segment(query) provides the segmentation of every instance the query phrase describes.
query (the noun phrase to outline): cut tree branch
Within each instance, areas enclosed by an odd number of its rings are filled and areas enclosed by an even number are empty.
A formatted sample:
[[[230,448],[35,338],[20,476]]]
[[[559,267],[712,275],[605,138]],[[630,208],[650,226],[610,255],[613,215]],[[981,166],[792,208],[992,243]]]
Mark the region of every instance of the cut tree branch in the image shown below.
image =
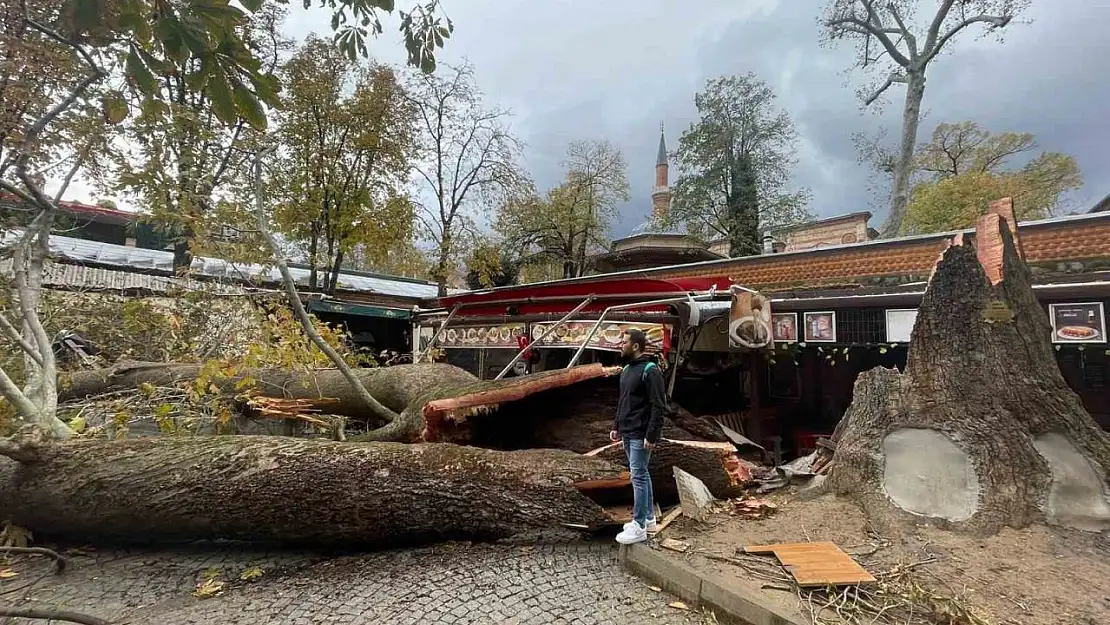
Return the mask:
[[[310,340],[329,358],[373,414],[383,421],[390,422],[397,420],[397,414],[377,401],[368,391],[341,356],[323,339],[315,328],[302,303],[283,253],[277,241],[271,233],[266,220],[261,191],[261,159],[267,154],[273,152],[273,147],[260,151],[255,158],[253,187],[258,228],[268,243],[274,255],[274,261],[280,272],[289,303]]]

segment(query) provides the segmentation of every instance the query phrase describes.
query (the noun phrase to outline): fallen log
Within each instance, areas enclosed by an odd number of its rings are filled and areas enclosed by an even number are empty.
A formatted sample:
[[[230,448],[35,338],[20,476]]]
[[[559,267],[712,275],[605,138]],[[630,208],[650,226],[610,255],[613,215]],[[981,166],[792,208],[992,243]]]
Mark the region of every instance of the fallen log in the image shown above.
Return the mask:
[[[663,438],[652,452],[649,466],[654,494],[657,500],[668,502],[677,500],[678,493],[673,474],[673,468],[678,467],[700,479],[719,500],[738,496],[747,487],[753,484],[752,465],[738,458],[732,445],[728,443],[672,440]],[[589,452],[584,455],[605,459],[614,464],[627,466],[626,454],[621,443],[613,443]]]
[[[443,363],[427,363],[355,370],[355,374],[376,400],[399,415],[395,419],[359,436],[351,436],[350,440],[411,442],[444,440],[450,442],[469,443],[471,430],[468,417],[492,411],[503,404],[516,402],[535,394],[611,374],[599,364],[594,364],[499,380],[481,381],[463,369]],[[250,392],[263,396],[300,400],[305,408],[325,413],[367,419],[371,414],[342,373],[333,369],[307,370],[251,369],[211,378],[207,381],[223,393],[234,395],[244,392],[240,382],[250,381]],[[137,388],[144,384],[164,386],[193,381],[205,373],[200,364],[132,362],[107,369],[69,373],[62,381],[58,400],[65,401],[92,396],[115,390]]]
[[[349,443],[282,437],[244,436],[153,437],[118,441],[89,439],[57,443],[38,441],[11,442],[2,454],[22,461],[0,458],[0,508],[5,518],[44,537],[108,541],[159,541],[226,539],[307,545],[381,547],[462,539],[473,540],[495,539],[570,522],[596,527],[607,522],[603,510],[576,486],[599,482],[628,484],[622,469],[603,458],[587,457],[560,450],[495,451],[449,444]]]

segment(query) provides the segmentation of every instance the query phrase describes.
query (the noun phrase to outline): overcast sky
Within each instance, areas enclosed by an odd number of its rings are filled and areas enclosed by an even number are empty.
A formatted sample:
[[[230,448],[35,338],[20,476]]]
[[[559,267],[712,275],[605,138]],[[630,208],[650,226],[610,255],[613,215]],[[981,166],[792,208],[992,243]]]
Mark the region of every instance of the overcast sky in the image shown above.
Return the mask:
[[[693,97],[709,77],[754,72],[775,90],[781,106],[793,117],[800,135],[795,183],[813,190],[812,211],[821,217],[874,208],[875,199],[868,190],[868,171],[856,161],[851,133],[898,127],[903,91],[896,85],[881,114],[862,110],[856,91],[868,77],[845,71],[853,64],[851,47],[822,48],[817,20],[827,0],[442,0],[456,30],[441,58],[451,63],[468,57],[489,103],[513,110],[513,130],[526,144],[526,164],[542,190],[560,181],[560,161],[567,142],[583,138],[607,138],[625,151],[633,199],[624,207],[613,235],[625,234],[648,215],[659,124],[666,122],[668,147],[674,149],[679,135],[694,119]],[[1042,149],[1071,154],[1079,160],[1086,186],[1071,199],[1078,206],[1089,206],[1110,192],[1110,39],[1104,31],[1110,22],[1110,0],[1034,0],[1030,25],[1012,25],[1004,43],[967,34],[929,69],[921,137],[927,137],[936,123],[974,120],[989,130],[1034,132]],[[301,11],[297,2],[285,29],[293,37],[330,33],[326,11]],[[386,22],[387,35],[372,44],[371,53],[383,61],[400,62],[405,59],[394,19]],[[883,216],[877,209],[871,225],[878,226]]]

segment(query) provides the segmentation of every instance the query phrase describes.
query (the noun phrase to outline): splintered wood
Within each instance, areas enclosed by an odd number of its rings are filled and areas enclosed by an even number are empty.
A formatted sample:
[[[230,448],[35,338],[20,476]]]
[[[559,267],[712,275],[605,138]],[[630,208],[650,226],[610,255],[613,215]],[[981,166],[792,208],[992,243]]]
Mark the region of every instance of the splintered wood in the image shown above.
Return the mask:
[[[775,555],[781,563],[791,573],[799,587],[820,587],[834,585],[851,585],[877,582],[876,579],[848,555],[831,542],[800,543],[748,546],[743,549],[746,553],[760,555]]]

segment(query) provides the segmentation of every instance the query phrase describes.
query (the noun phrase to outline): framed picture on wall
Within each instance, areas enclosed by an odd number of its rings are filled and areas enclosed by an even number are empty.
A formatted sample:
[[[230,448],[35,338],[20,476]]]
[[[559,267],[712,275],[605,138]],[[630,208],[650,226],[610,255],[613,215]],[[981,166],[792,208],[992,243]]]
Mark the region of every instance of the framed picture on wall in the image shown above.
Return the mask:
[[[777,342],[793,343],[798,341],[797,313],[789,312],[791,313],[772,313],[772,330],[773,342]]]
[[[1052,327],[1052,341],[1059,344],[1084,343],[1107,343],[1103,302],[1089,302],[1087,303],[1071,303],[1049,304],[1049,310]]]
[[[836,342],[836,333],[835,312],[831,311],[825,311],[823,312],[810,312],[804,313],[804,338],[806,342],[826,342],[831,343]]]

